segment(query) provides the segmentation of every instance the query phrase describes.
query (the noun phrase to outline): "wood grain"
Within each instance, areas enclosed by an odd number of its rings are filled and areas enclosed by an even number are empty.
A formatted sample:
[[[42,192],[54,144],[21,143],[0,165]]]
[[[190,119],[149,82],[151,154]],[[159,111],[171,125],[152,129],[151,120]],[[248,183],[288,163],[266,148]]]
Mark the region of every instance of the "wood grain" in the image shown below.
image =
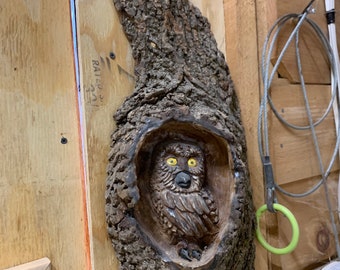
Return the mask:
[[[45,256],[49,256],[55,269],[89,269],[86,237],[82,171],[78,123],[76,85],[74,79],[72,42],[68,1],[64,0],[57,3],[39,0],[35,1],[16,0],[4,2],[0,8],[1,59],[3,63],[0,68],[0,122],[2,126],[0,133],[1,168],[0,173],[0,268],[10,267]],[[83,106],[82,122],[85,133],[87,197],[90,220],[89,224],[93,269],[119,269],[110,242],[107,237],[104,213],[104,198],[107,157],[111,132],[114,128],[113,114],[134,87],[134,65],[129,45],[125,38],[111,0],[80,0],[77,7],[81,68],[81,86]],[[257,116],[260,90],[258,54],[268,28],[277,17],[288,11],[300,11],[307,0],[291,5],[286,1],[269,1],[193,0],[210,22],[220,50],[224,52],[239,96],[248,147],[248,158],[256,207],[263,203],[262,169],[258,155],[256,136]],[[320,231],[327,232],[331,230],[324,202],[324,195],[322,189],[311,197],[297,201],[290,198],[280,197],[280,202],[292,210],[300,223],[310,225],[303,228],[301,240],[297,250],[292,255],[267,257],[266,251],[259,246],[257,250],[256,269],[268,269],[267,260],[284,269],[299,269],[310,264],[312,260],[322,260],[334,253],[334,244],[330,237],[330,244],[324,251],[320,251],[315,239]],[[318,176],[307,133],[290,139],[291,133],[273,122],[271,128],[278,179],[284,178],[281,183],[290,190],[306,190]],[[304,121],[300,110],[301,104],[295,104],[296,100],[280,91],[286,89],[293,92],[297,86],[279,82],[276,93],[277,105],[289,103],[290,107],[285,107],[285,115],[293,121]],[[326,153],[326,162],[334,140],[332,115],[318,131],[322,144],[322,151]],[[272,236],[269,240],[284,244],[289,238],[289,226],[283,217],[279,217],[279,228],[272,221],[269,230]],[[318,91],[329,93],[326,86],[312,86],[313,110],[319,116],[329,96],[316,97]],[[320,62],[314,47],[307,46],[310,42],[305,42],[307,52],[314,62],[303,64],[307,67]],[[335,165],[330,184],[335,199],[335,194],[338,169]],[[309,77],[323,83],[328,81],[307,72]],[[324,65],[318,63],[317,75],[324,72]],[[319,7],[316,15],[311,15],[312,20],[321,18]],[[293,74],[293,68],[287,64],[286,70]],[[67,138],[67,144],[61,144],[61,138]],[[286,158],[290,152],[295,158]],[[297,82],[290,73],[288,78]]]
[[[242,120],[245,131],[247,143],[247,156],[251,182],[253,190],[254,203],[256,208],[260,207],[264,203],[263,190],[262,166],[258,154],[256,130],[257,130],[257,114],[259,107],[260,90],[257,34],[257,28],[255,3],[252,1],[230,1],[224,1],[226,48],[226,55],[227,61],[240,103]],[[267,252],[257,244],[257,250],[255,264],[255,269],[267,269]]]
[[[47,256],[51,259],[54,269],[87,269],[86,230],[86,214],[83,207],[82,174],[77,107],[77,94],[74,76],[72,39],[70,21],[69,1],[30,1],[16,0],[1,2],[0,30],[1,42],[0,58],[2,63],[0,70],[0,121],[1,125],[0,134],[0,206],[1,210],[0,223],[0,268],[9,267]],[[67,138],[67,143],[61,144],[62,138]]]
[[[296,181],[320,175],[320,170],[311,131],[309,130],[296,130],[288,128],[284,125],[271,113],[270,138],[275,178],[278,184],[282,184]],[[278,86],[271,87],[271,95],[274,103],[281,116],[287,121],[292,124],[300,126],[307,126],[309,125],[302,93],[299,85],[287,84],[282,84]],[[333,112],[331,111],[322,123],[316,127],[316,133],[325,171],[328,166],[335,147],[336,137]],[[324,85],[308,85],[307,90],[312,116],[314,122],[321,118],[325,112],[331,97],[330,90],[330,86]],[[335,162],[332,171],[339,170],[338,162]]]
[[[322,187],[310,196],[298,199],[285,196],[278,194],[279,203],[289,208],[295,216],[300,226],[300,239],[297,249],[289,254],[281,256],[269,254],[268,267],[272,269],[315,269],[321,262],[325,262],[335,253],[329,214],[326,207],[324,191]],[[305,131],[297,133],[283,127],[280,121],[270,118],[269,133],[276,180],[291,192],[305,192],[320,180],[319,170],[316,161],[310,133]],[[299,85],[289,83],[287,79],[278,78],[274,79],[271,91],[276,106],[281,114],[288,120],[296,124],[306,124],[307,120],[304,110],[304,104],[299,93]],[[308,1],[300,1],[292,5],[290,1],[262,0],[256,1],[257,11],[257,34],[260,53],[267,32],[277,18],[289,12],[301,12]],[[290,241],[291,233],[290,224],[283,215],[266,213],[265,222],[267,230],[267,241],[277,247],[284,247]],[[318,137],[320,141],[324,163],[328,162],[335,140],[334,119],[331,113],[317,130]],[[312,108],[314,119],[320,116],[329,100],[329,85],[307,85],[308,94]],[[333,209],[336,209],[336,198],[338,171],[338,160],[329,179],[329,187],[331,194]],[[308,71],[308,82],[325,82],[320,75],[310,63],[303,62],[304,69]],[[324,17],[322,10],[323,1],[316,1],[317,7],[317,15],[312,14],[309,18],[322,21]],[[313,53],[312,60],[319,57],[316,51],[311,51],[310,48],[303,47],[305,57]],[[286,66],[290,73],[297,77],[296,69]],[[292,79],[280,69],[281,75],[296,82],[299,80]],[[287,58],[293,56],[287,54]],[[327,76],[327,72],[322,75]]]
[[[92,269],[118,269],[118,264],[111,243],[108,238],[105,219],[105,187],[107,158],[110,148],[110,136],[114,128],[113,115],[115,111],[127,96],[132,92],[134,84],[134,64],[129,45],[123,32],[112,1],[108,0],[103,1],[93,0],[91,1],[79,1],[77,6],[78,36],[80,59],[81,81],[80,85],[83,107],[82,115],[85,140],[86,161],[87,199],[90,222],[90,228],[92,263]]]
[[[309,196],[301,199],[292,198],[279,194],[278,200],[282,204],[290,209],[295,216],[299,225],[300,231],[300,238],[297,247],[292,253],[282,256],[274,255],[281,263],[282,269],[316,269],[311,266],[321,262],[326,263],[335,253],[335,243],[329,214],[327,207],[324,188],[322,185],[318,190]],[[278,215],[278,232],[279,246],[283,247],[289,243],[291,239],[291,226],[286,217],[282,215]],[[300,181],[283,185],[284,188],[292,192],[305,192],[317,183],[321,178],[318,176]],[[337,198],[338,172],[331,174],[327,182],[332,205],[336,216]]]
[[[317,84],[325,84],[330,83],[330,79],[329,62],[323,46],[315,34],[314,30],[305,23],[300,31],[300,43],[299,47],[301,55],[303,71],[306,83]],[[288,79],[293,83],[298,83],[300,80],[296,63],[296,57],[294,40],[286,52],[279,69],[279,72],[281,76]],[[279,1],[277,5],[277,12],[278,18],[289,13],[301,13],[310,1],[308,0],[298,1],[296,4],[292,5],[290,1]],[[313,5],[315,9],[315,14],[309,14],[308,18],[316,22],[326,36],[328,36],[325,15],[324,1],[315,1]],[[282,30],[278,38],[277,45],[277,56],[284,46],[297,22],[296,20],[288,22]],[[276,62],[276,57],[272,60]]]

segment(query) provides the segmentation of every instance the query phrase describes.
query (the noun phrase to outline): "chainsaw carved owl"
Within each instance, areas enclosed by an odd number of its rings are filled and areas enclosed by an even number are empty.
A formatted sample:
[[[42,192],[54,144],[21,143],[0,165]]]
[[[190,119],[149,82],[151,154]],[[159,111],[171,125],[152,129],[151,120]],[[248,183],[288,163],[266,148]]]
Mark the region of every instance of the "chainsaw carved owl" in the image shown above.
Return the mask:
[[[202,252],[206,246],[205,238],[210,237],[217,233],[219,219],[217,207],[211,194],[204,186],[205,180],[205,158],[204,153],[200,147],[192,143],[172,141],[157,145],[152,158],[152,167],[150,183],[151,187],[151,202],[152,208],[156,215],[161,227],[168,237],[170,242],[175,245],[179,256],[186,260],[200,260]]]
[[[114,113],[115,129],[111,137],[105,197],[105,211],[109,235],[122,270],[142,269],[155,270],[191,269],[196,270],[254,269],[255,247],[254,243],[256,219],[248,170],[245,134],[242,124],[240,107],[229,69],[214,37],[208,20],[190,0],[113,0],[123,29],[131,46],[129,51],[135,60],[134,78],[126,78],[135,84],[133,91]],[[112,47],[117,54],[122,49],[117,46]],[[118,32],[112,38],[121,39]],[[116,107],[116,99],[111,105]],[[130,93],[131,87],[124,92]]]

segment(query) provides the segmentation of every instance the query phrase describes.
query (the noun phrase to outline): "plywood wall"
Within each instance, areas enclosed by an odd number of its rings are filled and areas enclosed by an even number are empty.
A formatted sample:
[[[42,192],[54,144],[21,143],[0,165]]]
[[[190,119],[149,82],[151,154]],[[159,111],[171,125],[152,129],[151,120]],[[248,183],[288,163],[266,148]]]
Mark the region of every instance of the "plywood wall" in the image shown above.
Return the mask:
[[[2,1],[0,8],[0,61],[0,125],[0,269],[31,261],[45,256],[51,259],[53,269],[118,269],[118,263],[106,231],[104,199],[107,159],[111,134],[115,127],[112,115],[134,88],[134,65],[129,44],[122,30],[112,0],[76,0],[78,43],[80,65],[80,107],[75,76],[69,0],[52,1],[36,0]],[[240,102],[248,149],[248,161],[255,205],[259,208],[264,202],[262,167],[257,147],[257,118],[261,89],[259,53],[269,27],[285,8],[292,8],[287,1],[267,0],[247,1],[225,0],[193,0],[210,22],[220,50],[225,54]],[[319,190],[311,197],[297,200],[283,196],[279,197],[280,202],[292,210],[300,224],[310,224],[301,230],[301,240],[297,249],[291,254],[283,256],[271,255],[258,244],[255,264],[256,270],[275,269],[302,269],[318,261],[326,259],[334,254],[334,246],[323,191]],[[295,137],[272,118],[270,133],[276,176],[287,189],[299,191],[308,189],[319,177],[306,133]],[[301,104],[290,94],[284,95],[285,91],[295,93],[292,68],[289,79],[276,79],[273,93],[278,104],[293,121],[301,119],[299,115]],[[267,231],[266,236],[271,243],[282,245],[290,238],[289,225],[284,217],[267,215],[263,221]],[[318,130],[324,152],[331,151],[335,136],[333,116],[329,115],[324,126]],[[320,92],[330,93],[324,79],[323,86],[313,84],[310,89],[313,96],[313,108],[320,113],[329,96],[318,96]],[[338,166],[334,166],[329,182],[333,207],[336,203]],[[326,238],[330,239],[327,247],[321,240]]]
[[[279,202],[290,209],[295,216],[300,226],[300,240],[297,247],[292,253],[282,256],[269,254],[269,264],[272,269],[312,269],[325,263],[336,254],[331,222],[327,206],[324,188],[322,186],[310,196],[299,198],[288,197],[279,193],[278,198]],[[312,138],[310,131],[298,131],[285,127],[270,111],[269,135],[272,161],[276,180],[282,187],[291,192],[302,193],[307,191],[320,181],[321,177]],[[318,44],[314,42],[315,36],[311,36],[307,30],[303,28],[301,36],[301,46],[302,64],[307,85],[307,91],[314,122],[324,113],[330,99],[329,68],[325,63],[324,53]],[[271,87],[271,92],[274,103],[281,115],[289,122],[299,125],[304,125],[308,124],[304,101],[301,95],[293,48],[290,48],[285,57],[279,71]],[[266,34],[276,19],[287,13],[300,13],[310,1],[306,0],[292,5],[291,1],[260,0],[256,2],[257,18],[257,36],[259,43],[259,50],[261,50]],[[324,166],[327,167],[334,147],[336,138],[333,113],[330,113],[322,124],[316,128],[316,132]],[[267,240],[274,245],[282,247],[289,243],[291,236],[290,224],[284,216],[268,214],[269,223],[267,224]],[[339,174],[339,163],[337,159],[328,181],[329,194],[337,225],[339,227],[337,212],[337,190]],[[315,1],[316,14],[310,14],[309,18],[317,22],[323,30],[326,30],[323,1]],[[295,21],[288,24],[291,28],[285,28],[279,37],[276,49],[278,54],[286,41]],[[273,62],[277,59],[274,54]]]
[[[257,139],[256,133],[257,127],[257,115],[260,101],[260,87],[258,63],[258,49],[256,13],[254,2],[248,1],[228,0],[224,2],[225,26],[226,48],[226,58],[240,103],[242,120],[245,130],[247,146],[247,156],[251,182],[253,190],[254,205],[257,208],[264,204],[262,172],[262,167],[258,152]],[[255,269],[268,269],[267,262],[267,252],[256,241],[257,247],[255,265]]]
[[[39,0],[34,1],[16,0],[4,2],[1,6],[0,28],[1,44],[0,91],[2,98],[0,102],[1,139],[0,144],[1,155],[0,186],[0,268],[13,266],[47,256],[51,259],[53,269],[118,269],[118,263],[106,232],[104,201],[107,155],[109,151],[110,135],[114,128],[113,113],[134,88],[134,66],[129,45],[122,30],[112,0],[76,0],[77,9],[78,49],[80,61],[80,107],[75,76],[69,2],[65,0],[56,2]],[[220,50],[230,59],[234,80],[239,92],[244,113],[244,123],[252,121],[254,107],[249,107],[248,99],[253,96],[257,99],[256,86],[250,93],[243,90],[256,83],[257,66],[248,66],[249,78],[253,78],[248,85],[244,83],[241,67],[246,68],[246,58],[251,55],[253,61],[257,62],[252,29],[255,18],[254,6],[250,3],[229,6],[223,1],[196,0],[192,2],[209,18]],[[234,29],[223,27],[237,17],[238,10],[243,10],[245,15],[251,15],[248,22],[235,21],[237,32],[249,23],[251,36],[247,39],[236,38],[244,47],[233,47],[237,43],[232,41],[226,46],[226,36],[236,35]],[[250,151],[250,166],[256,183],[259,170],[254,151]],[[247,128],[248,145],[251,149],[253,122]],[[265,269],[266,259],[260,255],[259,269]],[[246,53],[244,57],[239,53],[235,59],[233,49]],[[258,193],[262,194],[261,185],[255,185]],[[261,203],[262,195],[255,195],[256,200]],[[242,63],[237,70],[237,60]]]
[[[52,260],[52,269],[88,269],[87,232],[86,213],[84,208],[82,159],[79,137],[77,94],[73,62],[72,37],[70,23],[69,0],[51,1],[38,0],[34,1],[14,0],[12,1],[1,1],[0,10],[0,126],[0,269],[35,260],[46,256]]]
[[[108,0],[93,0],[89,1],[79,1],[77,6],[78,22],[78,35],[81,77],[81,83],[80,87],[82,95],[83,109],[82,115],[84,129],[86,150],[86,166],[88,201],[90,228],[92,264],[93,269],[118,269],[118,264],[114,254],[113,248],[106,232],[105,211],[105,201],[104,196],[106,188],[106,175],[107,157],[110,150],[110,136],[114,128],[113,113],[123,101],[125,97],[132,92],[134,84],[134,66],[129,45],[123,33],[112,1]]]

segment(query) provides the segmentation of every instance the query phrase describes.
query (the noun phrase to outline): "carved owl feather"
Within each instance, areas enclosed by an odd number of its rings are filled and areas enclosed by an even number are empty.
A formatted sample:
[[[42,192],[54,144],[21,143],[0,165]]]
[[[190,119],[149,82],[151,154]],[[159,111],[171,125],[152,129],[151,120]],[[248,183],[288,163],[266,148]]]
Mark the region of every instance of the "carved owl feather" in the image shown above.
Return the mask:
[[[189,261],[192,257],[190,253],[187,256],[186,244],[196,244],[203,238],[217,232],[219,218],[217,208],[211,193],[203,187],[205,176],[205,160],[203,151],[199,146],[185,142],[168,142],[158,146],[153,156],[152,163],[153,168],[151,178],[151,189],[152,207],[157,216],[163,230],[170,237],[172,242],[182,243],[178,254]],[[195,249],[199,254],[195,259],[200,259],[200,249],[197,245]]]

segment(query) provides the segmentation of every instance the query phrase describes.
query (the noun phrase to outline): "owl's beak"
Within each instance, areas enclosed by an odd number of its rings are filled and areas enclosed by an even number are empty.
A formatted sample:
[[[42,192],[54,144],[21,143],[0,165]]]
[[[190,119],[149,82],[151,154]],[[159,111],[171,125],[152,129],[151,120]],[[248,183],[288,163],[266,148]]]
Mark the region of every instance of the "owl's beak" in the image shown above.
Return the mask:
[[[190,174],[187,173],[182,171],[177,174],[175,178],[175,182],[179,187],[187,189],[191,186],[191,178]]]

